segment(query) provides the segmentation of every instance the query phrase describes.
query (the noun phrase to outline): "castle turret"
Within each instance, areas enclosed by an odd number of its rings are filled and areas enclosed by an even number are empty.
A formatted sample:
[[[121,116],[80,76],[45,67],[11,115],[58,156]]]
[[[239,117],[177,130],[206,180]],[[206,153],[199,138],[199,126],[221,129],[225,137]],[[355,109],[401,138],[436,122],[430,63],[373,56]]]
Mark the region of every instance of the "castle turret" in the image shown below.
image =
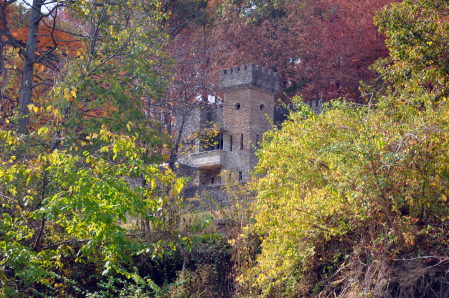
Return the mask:
[[[274,97],[279,88],[279,78],[277,73],[267,68],[252,64],[221,70],[220,73],[220,87],[224,94],[224,101],[222,106],[204,106],[202,110],[195,111],[189,119],[187,127],[186,135],[201,131],[211,121],[219,125],[221,130],[218,136],[216,145],[208,148],[203,148],[200,143],[196,150],[182,159],[182,163],[196,169],[195,184],[201,186],[210,186],[222,183],[221,176],[223,170],[233,173],[240,182],[248,181],[251,172],[257,163],[257,158],[255,154],[258,145],[262,140],[263,134],[271,128],[271,122],[274,117]]]
[[[234,89],[257,88],[263,89],[267,92],[273,94],[279,91],[279,78],[277,73],[268,68],[259,66],[254,64],[250,64],[232,68],[221,70],[219,75],[220,83],[220,87],[222,91],[226,92]]]
[[[279,89],[279,77],[277,73],[267,68],[252,64],[221,70],[220,73],[220,87],[224,94],[224,100],[223,121],[225,130],[224,137],[224,146],[223,148],[226,152],[225,161],[222,168],[235,173],[239,180],[246,181],[257,162],[257,159],[254,153],[265,132],[271,128],[270,121],[274,116],[274,97]]]

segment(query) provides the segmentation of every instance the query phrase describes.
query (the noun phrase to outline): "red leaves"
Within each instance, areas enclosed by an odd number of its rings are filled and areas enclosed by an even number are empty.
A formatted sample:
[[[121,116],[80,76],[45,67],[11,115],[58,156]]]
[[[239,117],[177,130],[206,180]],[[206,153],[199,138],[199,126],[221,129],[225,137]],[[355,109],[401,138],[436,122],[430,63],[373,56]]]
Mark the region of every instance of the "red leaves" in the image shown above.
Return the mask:
[[[306,101],[319,98],[326,100],[343,96],[356,100],[360,100],[358,89],[359,81],[372,79],[374,74],[367,69],[375,60],[387,54],[383,36],[379,34],[373,23],[372,19],[378,9],[395,0],[372,0],[355,2],[350,0],[321,0],[301,5],[296,1],[288,1],[285,5],[286,17],[273,20],[266,20],[259,24],[249,24],[241,19],[237,10],[229,10],[222,20],[216,23],[211,38],[215,47],[215,63],[217,68],[229,67],[246,63],[255,63],[270,67],[275,67],[281,74],[284,86],[298,85],[288,95],[300,93]],[[301,86],[301,82],[306,82],[305,86]]]

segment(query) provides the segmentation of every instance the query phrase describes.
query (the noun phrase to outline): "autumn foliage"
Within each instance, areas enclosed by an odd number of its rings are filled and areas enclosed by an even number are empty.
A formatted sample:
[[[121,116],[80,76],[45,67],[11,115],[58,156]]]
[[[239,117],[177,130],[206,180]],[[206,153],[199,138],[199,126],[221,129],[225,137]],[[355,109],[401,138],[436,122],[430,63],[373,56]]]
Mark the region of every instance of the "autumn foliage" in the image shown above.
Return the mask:
[[[75,20],[66,13],[61,11],[59,15],[55,13],[40,22],[37,34],[36,59],[33,63],[35,72],[33,75],[33,89],[32,100],[38,104],[43,104],[44,98],[54,85],[64,65],[68,59],[77,57],[86,50],[83,44],[77,36],[66,30],[68,25]],[[0,112],[3,118],[12,113],[13,109],[18,103],[18,96],[21,86],[22,73],[24,69],[24,59],[28,41],[28,29],[26,17],[22,7],[8,2],[0,2],[1,13],[0,34],[2,41],[2,47],[0,57],[2,60],[0,75],[2,78],[0,94],[1,98],[0,103]]]
[[[377,59],[388,54],[384,41],[384,36],[378,32],[373,23],[373,17],[377,11],[393,0],[351,1],[346,0],[334,1],[321,0],[323,1],[259,1],[262,8],[270,5],[262,3],[280,3],[276,6],[272,4],[271,9],[259,11],[237,1],[229,1],[222,9],[223,17],[217,20],[212,30],[211,37],[215,46],[213,62],[216,68],[231,67],[245,63],[254,63],[275,68],[281,75],[284,94],[288,96],[300,94],[307,101],[314,99],[327,100],[344,96],[350,100],[360,101],[359,82],[374,79],[374,73],[369,70],[369,66]]]
[[[449,120],[447,55],[448,25],[448,3],[440,0],[427,1],[407,0],[382,10],[376,18],[376,22],[388,38],[387,44],[390,55],[376,64],[376,68],[385,80],[383,89],[367,105],[357,105],[342,101],[333,101],[322,114],[316,115],[298,100],[297,109],[283,125],[281,129],[276,128],[264,135],[264,141],[252,188],[258,195],[252,206],[254,223],[248,226],[246,241],[258,236],[261,241],[261,253],[254,253],[248,260],[249,264],[238,278],[244,296],[277,296],[280,292],[287,297],[306,296],[348,296],[355,295],[383,297],[409,295],[413,297],[444,297],[447,293],[447,265],[449,194],[448,124]]]
[[[449,168],[449,6],[447,0],[130,0],[124,1],[0,0],[0,297],[52,296],[226,296],[232,292],[238,297],[331,297],[448,296]],[[257,153],[259,160],[253,179],[244,184],[226,173],[228,207],[208,212],[182,197],[185,180],[175,174],[187,119],[208,100],[223,103],[217,84],[218,70],[251,62],[278,70],[282,80],[281,99],[293,106],[288,121],[266,133]],[[314,114],[305,102],[318,99],[330,102],[321,114]],[[196,139],[214,140],[219,131],[214,127],[195,134]],[[198,203],[214,205],[210,197]]]

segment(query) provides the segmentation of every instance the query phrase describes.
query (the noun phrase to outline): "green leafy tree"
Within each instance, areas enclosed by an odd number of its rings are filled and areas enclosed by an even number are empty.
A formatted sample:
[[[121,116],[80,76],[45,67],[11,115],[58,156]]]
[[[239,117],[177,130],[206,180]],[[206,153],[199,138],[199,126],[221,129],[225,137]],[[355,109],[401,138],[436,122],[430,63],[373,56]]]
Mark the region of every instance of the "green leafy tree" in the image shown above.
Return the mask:
[[[441,100],[449,95],[449,59],[447,45],[449,41],[449,25],[447,20],[449,6],[446,0],[429,0],[423,1],[407,0],[383,9],[375,19],[376,24],[387,37],[386,43],[390,53],[388,57],[377,61],[375,68],[382,76],[383,80],[390,83],[396,97],[408,99],[415,97],[419,98],[423,97],[435,100]]]
[[[14,133],[14,119],[6,120],[11,128],[0,131],[0,281],[1,295],[66,295],[82,288],[83,284],[73,285],[72,277],[78,274],[121,275],[138,283],[145,283],[157,290],[153,282],[145,280],[137,274],[132,260],[136,255],[159,256],[174,248],[173,242],[178,237],[174,228],[183,181],[179,179],[168,169],[161,168],[161,152],[166,145],[164,137],[154,131],[153,124],[145,118],[145,105],[147,98],[158,96],[164,89],[164,68],[160,65],[166,61],[160,50],[166,37],[161,26],[164,17],[158,1],[78,1],[66,4],[65,11],[73,24],[71,33],[84,45],[74,56],[67,56],[59,73],[60,78],[46,96],[28,107],[26,134]],[[73,273],[76,264],[94,264],[93,272]],[[140,228],[132,224],[137,219],[144,224]]]
[[[13,294],[13,289],[18,288],[29,294],[35,294],[32,289],[39,289],[39,285],[46,285],[51,289],[57,284],[66,284],[64,272],[70,269],[72,262],[91,262],[98,263],[104,274],[118,272],[130,278],[130,271],[123,267],[125,263],[131,263],[133,255],[145,253],[158,254],[163,247],[157,241],[139,242],[132,239],[143,237],[145,233],[125,228],[131,218],[141,218],[149,220],[154,228],[153,233],[165,222],[165,207],[177,199],[182,183],[174,175],[146,162],[146,150],[136,142],[136,137],[116,134],[104,129],[97,134],[87,135],[88,141],[76,148],[51,149],[41,143],[44,136],[52,139],[53,133],[42,128],[39,135],[33,135],[28,138],[16,136],[9,131],[2,131],[0,144],[2,151],[0,168],[2,207],[0,250],[3,256],[0,263],[2,275],[0,281],[5,294]],[[133,178],[144,179],[145,185],[134,186],[128,181]]]

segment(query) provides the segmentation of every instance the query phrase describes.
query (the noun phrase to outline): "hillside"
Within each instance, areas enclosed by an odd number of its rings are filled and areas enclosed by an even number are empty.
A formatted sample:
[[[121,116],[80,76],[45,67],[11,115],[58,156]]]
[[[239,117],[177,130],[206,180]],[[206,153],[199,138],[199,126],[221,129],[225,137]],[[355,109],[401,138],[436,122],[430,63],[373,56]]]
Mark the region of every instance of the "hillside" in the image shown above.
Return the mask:
[[[449,3],[446,0],[149,0],[101,1],[31,1],[0,0],[0,297],[449,297]],[[183,155],[227,151],[247,155],[248,164],[239,165],[250,173],[222,171],[222,159],[204,169],[221,177],[209,176],[201,180],[190,167],[182,173]],[[256,133],[252,144],[240,130],[245,104],[250,101],[261,117],[246,125]],[[219,71],[243,65],[236,75],[243,77],[242,84],[231,76],[220,81]],[[271,124],[271,119],[262,117],[268,109],[282,109],[283,123]],[[189,140],[185,137],[193,114],[205,119]],[[240,111],[220,125],[210,110]],[[188,191],[195,184],[207,190],[207,178],[221,197],[215,193]],[[308,103],[324,102],[322,113],[315,113]]]

